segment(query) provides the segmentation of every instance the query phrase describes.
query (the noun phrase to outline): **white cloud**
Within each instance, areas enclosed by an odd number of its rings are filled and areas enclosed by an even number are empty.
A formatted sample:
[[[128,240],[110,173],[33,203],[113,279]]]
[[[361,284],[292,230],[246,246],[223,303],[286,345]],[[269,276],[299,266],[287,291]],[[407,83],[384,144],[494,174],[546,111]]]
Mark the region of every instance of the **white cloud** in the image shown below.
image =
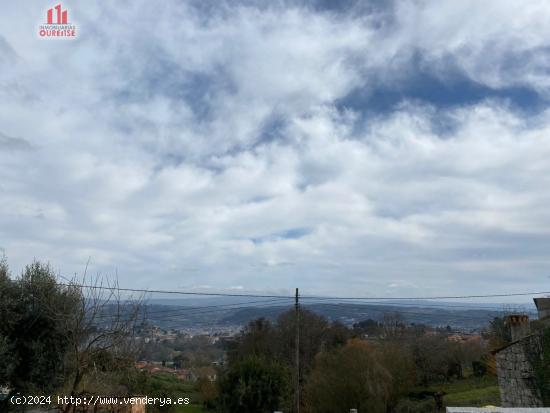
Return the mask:
[[[273,286],[300,286],[314,293],[402,294],[417,290],[429,293],[507,291],[543,287],[549,265],[545,248],[550,243],[549,184],[550,126],[546,111],[534,117],[522,114],[503,101],[489,99],[459,107],[443,108],[409,99],[389,112],[366,117],[359,110],[343,110],[337,102],[357,88],[374,89],[380,84],[405,84],[419,54],[424,70],[447,79],[459,72],[488,87],[524,86],[547,95],[545,23],[550,11],[543,3],[473,2],[399,2],[394,8],[391,23],[380,25],[376,17],[316,12],[308,8],[236,7],[207,16],[185,3],[166,3],[159,12],[157,24],[150,24],[151,4],[137,1],[114,5],[67,3],[80,31],[76,42],[39,40],[34,31],[44,11],[39,1],[8,5],[0,53],[12,60],[0,75],[0,243],[16,269],[34,257],[52,261],[64,274],[82,270],[89,255],[98,270],[112,271],[117,267],[123,283],[144,287],[206,284],[221,288],[267,289]],[[27,142],[29,150],[5,150],[15,142]]]

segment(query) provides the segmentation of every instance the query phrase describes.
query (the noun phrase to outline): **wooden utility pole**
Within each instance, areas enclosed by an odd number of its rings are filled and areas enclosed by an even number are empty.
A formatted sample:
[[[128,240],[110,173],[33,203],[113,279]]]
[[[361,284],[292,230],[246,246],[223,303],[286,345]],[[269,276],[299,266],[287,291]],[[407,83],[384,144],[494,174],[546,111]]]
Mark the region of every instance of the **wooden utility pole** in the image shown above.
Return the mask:
[[[300,339],[299,335],[300,331],[299,324],[300,321],[299,316],[299,291],[296,287],[295,298],[295,361],[296,376],[295,385],[295,413],[300,413]]]

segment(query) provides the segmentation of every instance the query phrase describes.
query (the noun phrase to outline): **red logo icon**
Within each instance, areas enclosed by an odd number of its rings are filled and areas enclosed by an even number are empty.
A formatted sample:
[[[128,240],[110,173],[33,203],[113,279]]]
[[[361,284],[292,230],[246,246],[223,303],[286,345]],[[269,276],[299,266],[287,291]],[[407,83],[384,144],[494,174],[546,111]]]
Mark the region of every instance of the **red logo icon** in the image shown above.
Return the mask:
[[[61,4],[59,4],[53,8],[49,9],[47,12],[47,24],[63,24],[68,24],[68,11],[66,10],[62,11],[62,9]],[[53,15],[54,9],[56,12],[56,22],[54,23],[53,20]]]
[[[40,24],[38,33],[41,38],[75,38],[77,29],[76,25],[68,22],[68,11],[62,9],[62,5],[59,4],[46,11],[46,22],[41,24]]]

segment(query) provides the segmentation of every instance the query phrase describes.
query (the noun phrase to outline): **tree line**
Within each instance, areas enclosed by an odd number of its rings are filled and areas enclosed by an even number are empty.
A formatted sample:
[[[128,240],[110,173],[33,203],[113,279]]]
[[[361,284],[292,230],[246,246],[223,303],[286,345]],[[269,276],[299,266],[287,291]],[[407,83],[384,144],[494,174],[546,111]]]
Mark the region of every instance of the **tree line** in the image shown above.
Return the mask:
[[[350,408],[377,413],[412,412],[406,400],[416,389],[463,377],[466,367],[479,376],[491,371],[490,348],[510,341],[509,332],[500,318],[492,321],[485,340],[451,341],[447,330],[406,323],[398,313],[388,313],[380,320],[366,320],[348,328],[300,307],[297,319],[294,310],[283,313],[273,322],[262,318],[252,321],[233,339],[227,341],[224,349],[225,361],[220,367],[217,381],[199,380],[196,386],[202,397],[204,408],[224,413],[269,413],[275,411],[294,412],[294,388],[298,380],[302,413],[323,413],[348,412]],[[98,288],[84,289],[76,282],[59,283],[51,266],[38,262],[31,263],[16,277],[11,275],[6,260],[2,259],[0,265],[0,383],[9,393],[78,395],[83,394],[115,395],[182,396],[183,389],[179,384],[136,370],[137,359],[163,350],[137,339],[146,315],[142,297],[121,297],[116,284],[109,284],[97,277],[92,283]],[[219,349],[209,349],[208,341],[173,342],[174,366],[186,367],[221,355]],[[299,325],[300,374],[295,369],[295,334],[297,321]],[[2,412],[10,407],[5,398],[0,404]],[[75,406],[61,406],[66,413],[75,410]]]
[[[408,405],[402,403],[415,388],[463,377],[465,367],[478,366],[476,374],[482,375],[486,373],[483,361],[488,358],[488,349],[484,340],[461,342],[448,340],[448,330],[435,330],[425,326],[406,324],[398,314],[386,314],[381,321],[367,320],[349,328],[337,322],[332,322],[305,309],[300,309],[298,317],[300,336],[300,361],[299,384],[301,391],[301,412],[321,413],[348,412],[352,407],[362,411],[386,413],[411,411]],[[218,410],[227,413],[264,413],[278,411],[293,412],[293,388],[297,380],[294,361],[296,316],[293,310],[279,316],[275,324],[263,318],[249,323],[228,349],[228,360],[225,373],[219,382]]]

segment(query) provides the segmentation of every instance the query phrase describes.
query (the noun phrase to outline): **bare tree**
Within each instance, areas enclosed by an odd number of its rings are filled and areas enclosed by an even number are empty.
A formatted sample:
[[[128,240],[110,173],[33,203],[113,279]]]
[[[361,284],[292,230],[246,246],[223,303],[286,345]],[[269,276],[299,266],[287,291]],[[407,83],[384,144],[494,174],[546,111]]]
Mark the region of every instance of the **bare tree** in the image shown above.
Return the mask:
[[[64,326],[69,342],[66,364],[70,379],[67,390],[72,397],[76,394],[84,377],[99,371],[120,371],[131,367],[139,350],[139,346],[136,336],[139,324],[143,321],[145,314],[143,302],[143,297],[124,297],[119,287],[117,280],[111,282],[102,276],[97,276],[91,280],[85,275],[80,282],[75,278],[67,284],[67,289],[77,302],[72,304],[77,310],[69,315],[64,315],[60,321]],[[68,404],[63,410],[67,412],[72,408]]]

